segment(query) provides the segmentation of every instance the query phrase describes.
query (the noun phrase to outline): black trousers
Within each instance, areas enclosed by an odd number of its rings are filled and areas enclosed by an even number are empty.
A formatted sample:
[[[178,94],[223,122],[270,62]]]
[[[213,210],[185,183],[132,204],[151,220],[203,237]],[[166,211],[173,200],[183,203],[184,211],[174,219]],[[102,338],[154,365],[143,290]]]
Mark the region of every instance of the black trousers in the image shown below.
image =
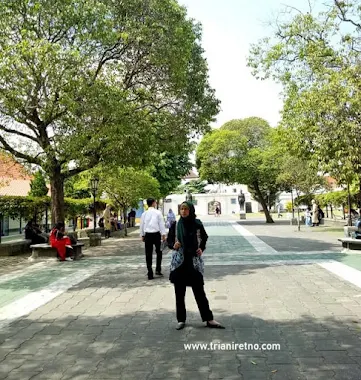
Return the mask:
[[[146,233],[144,238],[145,244],[145,248],[146,262],[148,271],[148,275],[152,275],[153,273],[152,265],[153,257],[153,246],[155,246],[156,256],[156,272],[161,272],[162,255],[161,246],[161,236],[160,232],[156,232],[158,233]]]
[[[205,293],[203,284],[194,284],[192,287],[193,293],[201,315],[202,321],[209,321],[213,320],[213,314],[209,307],[209,303]],[[186,320],[185,293],[186,295],[186,285],[182,283],[176,283],[174,284],[176,299],[176,313],[178,322],[185,322]]]

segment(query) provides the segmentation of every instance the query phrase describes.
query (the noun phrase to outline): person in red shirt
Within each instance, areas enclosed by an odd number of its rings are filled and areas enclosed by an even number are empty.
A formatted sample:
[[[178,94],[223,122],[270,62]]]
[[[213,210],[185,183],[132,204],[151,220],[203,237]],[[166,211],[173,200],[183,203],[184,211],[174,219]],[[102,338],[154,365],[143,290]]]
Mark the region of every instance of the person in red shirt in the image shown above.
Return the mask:
[[[73,249],[71,245],[71,241],[69,237],[65,236],[65,226],[63,222],[58,222],[52,230],[50,234],[49,241],[51,246],[57,249],[58,254],[58,258],[62,261],[73,261],[72,253]]]

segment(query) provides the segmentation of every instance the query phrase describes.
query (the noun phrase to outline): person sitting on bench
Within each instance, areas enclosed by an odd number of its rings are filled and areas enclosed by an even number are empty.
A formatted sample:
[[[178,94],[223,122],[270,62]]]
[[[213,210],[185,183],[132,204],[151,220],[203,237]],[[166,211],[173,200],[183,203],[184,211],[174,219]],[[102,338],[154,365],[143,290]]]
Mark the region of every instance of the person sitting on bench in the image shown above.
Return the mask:
[[[47,238],[43,235],[42,231],[38,228],[33,219],[30,219],[25,227],[25,239],[30,240],[31,240],[31,244],[40,244],[47,243]]]
[[[357,229],[355,232],[355,239],[361,239],[361,218],[359,217],[355,222],[355,226]]]
[[[52,230],[50,234],[49,241],[51,246],[57,249],[57,256],[60,261],[73,261],[74,257],[73,249],[70,238],[67,236],[65,236],[65,224],[62,222],[58,222]]]
[[[355,222],[354,226],[345,226],[344,229],[344,233],[346,237],[349,237],[351,235],[353,235],[355,239],[361,239],[361,217],[359,217]]]

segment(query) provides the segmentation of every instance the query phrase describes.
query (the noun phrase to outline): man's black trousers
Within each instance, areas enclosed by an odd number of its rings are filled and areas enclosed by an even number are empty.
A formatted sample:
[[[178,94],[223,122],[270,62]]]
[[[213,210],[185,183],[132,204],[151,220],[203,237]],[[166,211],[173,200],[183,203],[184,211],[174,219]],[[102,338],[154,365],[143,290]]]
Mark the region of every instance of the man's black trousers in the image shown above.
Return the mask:
[[[160,232],[155,232],[157,233],[147,233],[146,232],[144,242],[145,240],[145,247],[146,261],[148,272],[148,276],[154,275],[153,274],[152,266],[153,246],[155,246],[156,255],[156,272],[161,272],[162,255],[161,246],[161,236]]]

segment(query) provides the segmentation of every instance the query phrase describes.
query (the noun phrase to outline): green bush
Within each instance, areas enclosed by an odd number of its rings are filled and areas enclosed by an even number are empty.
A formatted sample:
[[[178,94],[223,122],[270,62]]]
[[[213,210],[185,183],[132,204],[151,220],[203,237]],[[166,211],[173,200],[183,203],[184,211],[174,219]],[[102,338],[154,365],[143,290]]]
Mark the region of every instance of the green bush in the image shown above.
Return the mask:
[[[287,211],[288,212],[292,212],[292,202],[290,201],[288,202],[286,202],[285,207],[285,208]]]
[[[32,218],[36,215],[40,215],[44,213],[47,206],[49,212],[50,214],[51,202],[51,197],[33,197],[29,196],[25,197],[15,196],[0,196],[0,212],[1,214],[15,219],[19,217],[20,215],[26,219]],[[93,212],[93,201],[91,198],[85,199],[76,199],[66,198],[64,204],[66,219],[73,219],[79,216],[82,216]],[[96,209],[101,210],[105,209],[106,203],[103,201],[96,201]]]
[[[20,215],[27,219],[31,218],[35,215],[44,211],[46,207],[50,205],[50,197],[41,197],[41,198],[26,196],[28,197],[12,196],[0,196],[0,213],[4,215],[8,216],[12,218],[16,218],[20,216]]]

